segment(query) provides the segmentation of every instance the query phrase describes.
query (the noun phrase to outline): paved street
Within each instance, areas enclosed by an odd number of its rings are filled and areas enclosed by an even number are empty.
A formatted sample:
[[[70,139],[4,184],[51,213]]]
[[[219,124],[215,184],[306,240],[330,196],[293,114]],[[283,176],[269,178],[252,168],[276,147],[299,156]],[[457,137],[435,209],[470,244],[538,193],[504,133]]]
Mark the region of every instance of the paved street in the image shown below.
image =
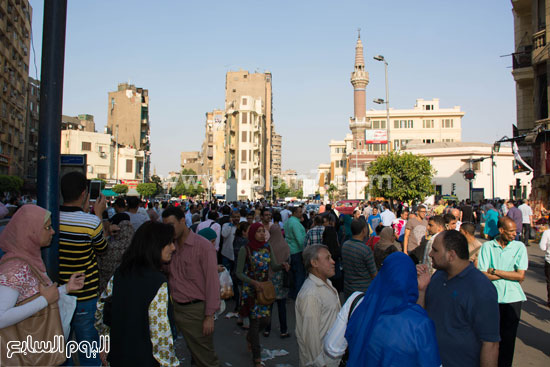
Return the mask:
[[[543,252],[538,248],[538,244],[533,243],[528,249],[530,262],[523,288],[528,298],[522,309],[522,320],[518,332],[514,362],[514,366],[522,367],[527,366],[550,366],[550,309],[544,306],[546,294],[546,286],[543,269]],[[222,366],[251,366],[251,358],[246,348],[245,336],[246,332],[236,325],[236,318],[226,319],[222,316],[216,323],[215,346]],[[295,323],[294,302],[289,300],[287,306],[289,329],[292,335],[289,339],[279,339],[277,313],[274,309],[273,329],[270,337],[266,338],[261,335],[262,347],[271,350],[278,350],[282,349],[290,353],[288,355],[274,358],[265,362],[267,366],[279,367],[298,366],[298,348],[293,331]],[[178,357],[185,356],[181,366],[191,366],[189,353],[182,338],[177,343]],[[227,309],[232,310],[231,303]]]

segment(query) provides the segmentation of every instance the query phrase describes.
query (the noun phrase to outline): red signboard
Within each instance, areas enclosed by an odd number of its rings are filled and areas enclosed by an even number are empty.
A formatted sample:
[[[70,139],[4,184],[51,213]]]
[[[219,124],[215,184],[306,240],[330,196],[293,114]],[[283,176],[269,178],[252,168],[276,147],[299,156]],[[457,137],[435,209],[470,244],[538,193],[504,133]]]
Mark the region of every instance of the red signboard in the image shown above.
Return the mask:
[[[121,180],[121,184],[126,185],[127,185],[129,189],[133,189],[137,188],[137,185],[142,182],[139,180]]]

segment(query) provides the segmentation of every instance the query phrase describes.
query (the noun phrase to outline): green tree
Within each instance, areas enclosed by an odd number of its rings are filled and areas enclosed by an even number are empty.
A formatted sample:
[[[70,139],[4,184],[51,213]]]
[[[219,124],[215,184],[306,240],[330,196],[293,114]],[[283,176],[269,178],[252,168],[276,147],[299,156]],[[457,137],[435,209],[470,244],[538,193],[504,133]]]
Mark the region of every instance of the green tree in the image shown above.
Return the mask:
[[[280,179],[280,177],[274,177],[273,180],[273,189],[275,197],[280,198],[284,198],[288,196],[291,191],[288,187],[285,182]]]
[[[151,182],[155,184],[157,188],[157,194],[163,193],[164,191],[162,185],[162,181],[160,177],[156,175],[152,175],[154,176],[151,176]]]
[[[126,194],[128,191],[128,185],[118,184],[112,187],[112,191],[120,195]]]
[[[23,179],[17,176],[7,175],[0,175],[0,192],[19,193],[24,183]]]
[[[432,182],[433,178],[436,173],[427,157],[412,154],[412,153],[393,152],[380,156],[368,166],[367,173],[371,184],[365,189],[374,197],[383,197],[391,203],[395,199],[409,203],[413,201],[421,202],[428,196],[433,194],[434,190]]]
[[[331,183],[328,188],[327,191],[329,198],[330,201],[332,202],[334,199],[334,195],[338,190],[337,186]]]
[[[141,196],[145,197],[149,197],[154,196],[157,192],[157,187],[155,183],[141,183],[137,185],[136,189]]]

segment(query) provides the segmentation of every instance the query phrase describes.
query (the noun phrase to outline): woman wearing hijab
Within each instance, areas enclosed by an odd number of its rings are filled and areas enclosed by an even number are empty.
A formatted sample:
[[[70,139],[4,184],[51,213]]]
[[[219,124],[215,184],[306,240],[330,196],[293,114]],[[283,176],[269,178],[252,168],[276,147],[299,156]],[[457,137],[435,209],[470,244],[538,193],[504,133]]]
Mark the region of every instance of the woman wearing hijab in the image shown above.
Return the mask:
[[[41,248],[49,246],[54,232],[51,223],[51,213],[37,205],[28,204],[23,206],[16,212],[0,235],[0,247],[5,253],[0,262],[0,329],[13,325],[33,315],[58,300],[60,294],[66,294],[82,288],[84,284],[84,274],[73,274],[67,284],[59,287],[51,281],[46,272],[46,268],[41,256]],[[41,295],[33,300],[22,305],[17,304],[38,293]],[[41,285],[44,281],[48,286]],[[38,275],[43,279],[39,279]]]
[[[486,212],[483,216],[483,218],[485,221],[484,234],[489,237],[489,241],[496,237],[499,233],[498,226],[497,227],[499,217],[498,213],[492,204],[485,204]]]
[[[280,337],[285,338],[289,337],[286,314],[286,300],[289,290],[283,286],[283,270],[272,272],[271,277],[275,289],[280,329]],[[283,236],[281,229],[277,223],[272,223],[269,229],[270,237],[268,241],[277,263],[280,264],[287,263],[290,257],[290,249],[286,241]],[[265,338],[269,336],[271,329],[271,317],[264,331]],[[270,307],[270,314],[273,309],[273,303]]]
[[[122,259],[123,254],[130,244],[135,231],[130,221],[130,216],[125,213],[116,213],[109,221],[110,232],[113,234],[107,238],[108,244],[107,249],[105,252],[98,256],[98,264],[100,275],[100,288],[99,290],[100,294],[104,291],[108,281],[112,276],[119,265]]]
[[[270,316],[270,306],[266,305],[261,305],[256,303],[256,292],[263,290],[260,283],[269,280],[270,270],[278,271],[283,268],[288,271],[289,267],[287,263],[280,265],[277,262],[276,257],[273,251],[265,240],[265,228],[262,223],[258,223],[251,224],[248,234],[248,243],[240,249],[238,257],[236,275],[243,282],[241,294],[241,304],[240,313],[241,317],[250,317],[250,326],[247,335],[248,346],[252,353],[253,362],[256,367],[262,366],[259,336],[260,330],[267,326]]]
[[[380,232],[380,238],[374,247],[374,256],[377,269],[380,270],[380,269],[385,258],[391,254],[391,253],[401,251],[401,246],[395,239],[394,230],[390,227],[384,227]]]
[[[327,353],[334,358],[342,357],[348,347],[349,357],[346,365],[351,367],[364,366],[424,366],[428,367],[441,365],[434,325],[424,309],[416,303],[418,298],[418,288],[416,269],[412,260],[404,253],[396,252],[386,258],[380,271],[362,298],[355,302],[355,306],[348,321],[351,307],[357,297],[363,293],[357,292],[353,293],[341,310],[334,324],[325,339],[324,348]]]

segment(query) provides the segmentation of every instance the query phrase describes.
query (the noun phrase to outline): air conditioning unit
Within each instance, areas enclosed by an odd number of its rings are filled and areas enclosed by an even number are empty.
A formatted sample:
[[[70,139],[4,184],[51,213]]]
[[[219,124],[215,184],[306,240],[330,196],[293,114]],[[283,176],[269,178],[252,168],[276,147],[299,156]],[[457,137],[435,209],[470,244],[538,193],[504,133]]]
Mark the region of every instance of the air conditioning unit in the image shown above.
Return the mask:
[[[104,152],[100,152],[100,157],[102,158],[106,158],[107,154]]]

